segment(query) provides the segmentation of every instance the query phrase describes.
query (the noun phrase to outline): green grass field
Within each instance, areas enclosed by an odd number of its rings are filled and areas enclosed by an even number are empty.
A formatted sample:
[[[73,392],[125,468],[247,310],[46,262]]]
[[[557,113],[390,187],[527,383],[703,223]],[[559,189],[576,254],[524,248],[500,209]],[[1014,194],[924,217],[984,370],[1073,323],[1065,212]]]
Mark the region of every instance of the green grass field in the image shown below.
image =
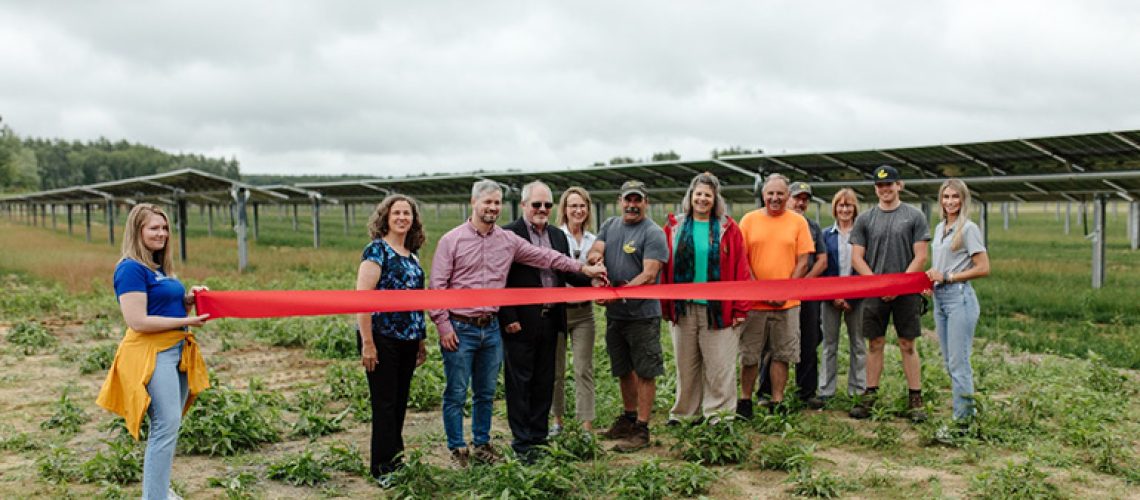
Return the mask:
[[[960,435],[942,431],[949,417],[949,379],[941,366],[937,343],[928,335],[917,343],[923,358],[924,397],[934,418],[916,426],[898,418],[906,404],[898,350],[889,346],[882,389],[885,403],[868,422],[845,417],[854,400],[840,395],[824,411],[760,417],[748,423],[673,429],[662,425],[675,390],[669,335],[663,335],[667,366],[655,403],[652,448],[629,456],[610,452],[578,431],[556,440],[551,457],[533,468],[515,462],[463,471],[448,468],[438,412],[443,376],[437,347],[415,375],[405,436],[410,461],[392,497],[609,498],[852,496],[867,498],[1039,498],[1132,498],[1140,481],[1140,404],[1135,396],[1139,374],[1140,360],[1136,306],[1140,253],[1128,250],[1122,217],[1109,219],[1109,276],[1104,290],[1089,288],[1090,244],[1079,233],[1066,236],[1052,214],[1024,206],[1008,232],[1001,229],[1001,217],[991,219],[992,276],[977,283],[983,314],[973,358],[981,417]],[[69,237],[61,217],[56,231],[0,221],[0,322],[0,496],[137,498],[142,446],[123,437],[119,422],[92,403],[122,329],[109,278],[119,251],[106,243],[106,227],[96,226],[94,243],[84,243],[82,227]],[[360,470],[368,455],[368,397],[347,316],[213,321],[197,333],[216,383],[187,416],[174,473],[177,490],[190,497],[277,498],[375,497],[381,495]],[[217,217],[212,239],[192,209],[189,263],[177,270],[185,282],[205,282],[215,289],[350,289],[364,239],[364,215],[346,237],[340,210],[325,211],[323,247],[312,250],[306,211],[298,232],[275,209],[262,212],[261,239],[251,245],[250,270],[236,272],[236,246]],[[600,339],[594,353],[598,385],[598,425],[604,428],[617,414],[621,401]],[[460,220],[457,207],[425,208],[430,245],[422,252],[429,266],[432,242]],[[502,401],[497,402],[493,438],[501,446],[509,441]]]

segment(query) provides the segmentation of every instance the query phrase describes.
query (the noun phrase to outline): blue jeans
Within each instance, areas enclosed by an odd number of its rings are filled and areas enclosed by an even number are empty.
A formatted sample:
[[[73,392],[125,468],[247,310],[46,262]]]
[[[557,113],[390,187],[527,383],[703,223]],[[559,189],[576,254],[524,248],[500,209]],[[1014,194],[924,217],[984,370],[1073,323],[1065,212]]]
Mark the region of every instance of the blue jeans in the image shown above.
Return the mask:
[[[146,387],[152,400],[147,412],[150,419],[147,443],[144,457],[142,494],[144,499],[154,500],[167,498],[174,455],[181,422],[182,411],[188,395],[187,374],[178,370],[184,342],[180,342],[174,346],[157,354],[155,369]]]
[[[472,390],[472,444],[476,446],[489,443],[493,403],[499,370],[502,362],[502,344],[498,321],[494,319],[486,326],[480,327],[456,321],[451,322],[458,339],[458,347],[456,351],[441,350],[443,358],[446,384],[443,396],[443,420],[448,449],[466,448],[463,427],[463,412],[469,385]]]
[[[972,369],[970,361],[973,339],[980,312],[979,304],[972,286],[968,283],[953,283],[934,287],[934,316],[945,367],[951,379],[953,399],[953,419],[960,419],[972,416],[975,412],[973,400],[974,387]]]

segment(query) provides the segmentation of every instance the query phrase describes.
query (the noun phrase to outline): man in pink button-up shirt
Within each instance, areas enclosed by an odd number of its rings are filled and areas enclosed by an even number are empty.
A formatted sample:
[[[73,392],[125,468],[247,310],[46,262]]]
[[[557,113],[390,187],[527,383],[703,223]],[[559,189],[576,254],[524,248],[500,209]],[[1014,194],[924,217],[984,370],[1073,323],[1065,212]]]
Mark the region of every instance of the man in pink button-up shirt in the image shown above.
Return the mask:
[[[448,445],[454,462],[461,467],[466,465],[469,457],[463,431],[463,409],[469,384],[472,389],[472,457],[483,462],[494,462],[500,457],[489,442],[493,399],[502,358],[502,347],[498,322],[496,318],[497,307],[483,307],[429,310],[430,316],[438,329],[447,385],[443,397],[443,419]],[[433,258],[429,285],[431,289],[503,289],[511,263],[516,262],[539,268],[549,268],[570,272],[581,272],[591,277],[604,275],[605,269],[602,264],[587,265],[551,249],[538,247],[514,233],[495,226],[502,204],[502,190],[494,181],[485,180],[475,183],[472,192],[472,218],[445,234],[438,243]]]

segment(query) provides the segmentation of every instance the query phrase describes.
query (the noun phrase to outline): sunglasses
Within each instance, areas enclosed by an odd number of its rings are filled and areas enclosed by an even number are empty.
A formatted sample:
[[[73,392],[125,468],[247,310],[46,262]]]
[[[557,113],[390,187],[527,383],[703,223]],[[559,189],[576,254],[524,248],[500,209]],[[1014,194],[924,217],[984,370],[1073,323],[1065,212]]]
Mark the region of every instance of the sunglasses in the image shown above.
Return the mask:
[[[553,202],[533,202],[529,205],[535,209],[544,208],[550,210],[553,206]]]

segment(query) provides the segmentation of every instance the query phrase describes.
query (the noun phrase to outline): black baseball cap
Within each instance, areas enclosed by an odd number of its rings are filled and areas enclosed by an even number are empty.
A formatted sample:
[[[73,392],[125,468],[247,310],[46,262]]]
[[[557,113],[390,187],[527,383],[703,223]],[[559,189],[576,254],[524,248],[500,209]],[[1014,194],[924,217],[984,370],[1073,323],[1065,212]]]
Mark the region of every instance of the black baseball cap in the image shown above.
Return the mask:
[[[873,170],[873,179],[875,183],[880,183],[895,182],[901,180],[901,177],[897,169],[888,165],[882,165]]]

